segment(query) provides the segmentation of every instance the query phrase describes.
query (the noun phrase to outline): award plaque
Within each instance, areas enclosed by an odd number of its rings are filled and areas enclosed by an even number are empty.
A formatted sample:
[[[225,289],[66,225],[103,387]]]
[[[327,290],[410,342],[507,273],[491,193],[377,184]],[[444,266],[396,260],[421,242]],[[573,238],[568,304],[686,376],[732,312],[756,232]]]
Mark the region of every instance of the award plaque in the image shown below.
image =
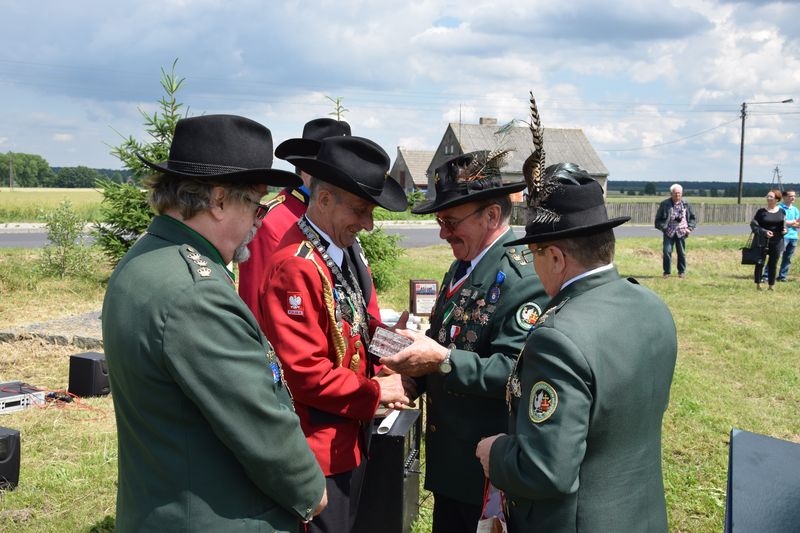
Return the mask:
[[[410,294],[409,309],[411,313],[417,316],[430,316],[432,312],[438,293],[438,282],[434,280],[410,280]]]

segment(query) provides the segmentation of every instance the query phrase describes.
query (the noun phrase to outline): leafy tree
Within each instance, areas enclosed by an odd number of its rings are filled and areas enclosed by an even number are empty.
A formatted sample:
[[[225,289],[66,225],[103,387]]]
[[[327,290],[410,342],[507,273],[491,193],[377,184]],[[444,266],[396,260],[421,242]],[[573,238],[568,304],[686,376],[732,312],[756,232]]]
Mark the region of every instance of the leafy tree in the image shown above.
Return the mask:
[[[648,182],[644,187],[644,195],[655,195],[657,194],[656,189],[656,184],[652,182]]]
[[[99,179],[96,185],[102,189],[103,198],[100,208],[102,222],[95,225],[93,232],[99,245],[112,264],[116,265],[135,242],[141,234],[145,232],[151,220],[153,215],[147,200],[147,194],[143,189],[132,183],[119,184],[107,179]]]
[[[158,102],[159,110],[154,111],[152,115],[139,108],[140,113],[144,119],[145,132],[152,138],[149,142],[140,142],[131,135],[127,137],[117,132],[124,140],[119,146],[112,147],[111,154],[120,159],[124,166],[131,171],[136,180],[140,180],[151,172],[149,168],[138,159],[137,154],[151,161],[163,161],[167,159],[176,124],[183,117],[188,115],[188,111],[182,116],[180,110],[183,105],[177,101],[176,94],[185,80],[176,76],[175,69],[178,60],[176,57],[169,72],[162,68],[160,82],[165,94]]]
[[[56,176],[55,181],[56,186],[68,188],[87,188],[94,187],[97,181],[102,178],[102,174],[95,170],[84,166],[68,167],[61,168]]]
[[[154,216],[147,201],[147,193],[134,183],[119,183],[106,178],[97,181],[104,198],[101,204],[102,223],[95,226],[94,233],[100,246],[113,265],[118,262],[146,229]],[[183,117],[179,111],[184,105],[177,101],[176,94],[186,78],[178,78],[175,73],[175,66],[178,60],[176,58],[169,73],[162,68],[160,83],[165,95],[158,101],[160,108],[151,115],[139,108],[144,120],[145,131],[150,137],[150,142],[139,142],[133,136],[123,137],[123,142],[118,146],[112,147],[111,154],[117,157],[130,172],[135,182],[140,182],[142,178],[150,174],[151,170],[136,156],[140,155],[152,161],[163,161],[167,159],[176,124]]]
[[[54,180],[55,175],[48,162],[39,155],[34,154],[16,153],[9,152],[4,154],[0,152],[0,184],[9,185],[9,170],[13,165],[14,185],[20,187],[38,187],[47,186]]]
[[[418,203],[425,199],[425,193],[420,190],[414,190],[407,194],[407,201],[409,209],[414,207]]]
[[[73,275],[78,275],[90,269],[91,265],[91,257],[89,248],[80,244],[80,238],[87,221],[79,216],[73,209],[70,201],[66,200],[61,202],[57,209],[42,215],[47,227],[50,244],[44,247],[41,261],[39,265],[39,270],[48,275],[56,275],[62,277]]]
[[[359,238],[364,253],[368,260],[372,272],[376,290],[383,291],[394,285],[397,280],[393,273],[397,265],[399,258],[404,252],[399,246],[400,236],[387,234],[380,228],[376,227],[371,233],[361,232]]]

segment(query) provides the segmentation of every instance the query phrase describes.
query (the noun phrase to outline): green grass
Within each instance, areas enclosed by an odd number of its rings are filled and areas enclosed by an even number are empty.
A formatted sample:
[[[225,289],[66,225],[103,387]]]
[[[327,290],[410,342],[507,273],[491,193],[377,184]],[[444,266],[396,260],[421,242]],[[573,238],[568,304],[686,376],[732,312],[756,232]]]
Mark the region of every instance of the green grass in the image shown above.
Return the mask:
[[[96,221],[99,217],[99,209],[102,196],[98,190],[92,189],[42,188],[15,188],[11,191],[8,187],[0,188],[0,223],[23,222],[36,222],[40,221],[42,210],[56,209],[62,200],[69,200],[77,214],[90,221]]]
[[[634,277],[661,296],[672,310],[678,330],[679,352],[669,408],[664,419],[663,447],[664,473],[671,532],[716,532],[723,528],[729,432],[734,427],[800,443],[800,357],[796,348],[794,309],[800,299],[800,283],[797,268],[789,274],[794,281],[778,285],[775,292],[756,292],[751,267],[740,265],[738,248],[743,244],[740,237],[694,237],[688,241],[688,273],[686,279],[661,279],[660,238],[624,239],[618,242],[617,265],[622,275]],[[92,527],[108,523],[114,514],[116,445],[111,398],[103,398],[85,402],[92,410],[76,407],[36,409],[5,415],[0,424],[23,431],[23,459],[20,487],[0,497],[0,522],[10,530],[22,532],[63,531],[89,531]],[[27,266],[39,251],[0,250],[0,306],[0,331],[12,323],[30,321],[39,314],[70,314],[79,309],[100,309],[104,274],[69,284],[47,279],[29,279]],[[0,344],[0,380],[21,379],[53,389],[66,386],[67,356],[81,350],[41,344],[35,340]],[[408,278],[440,279],[452,257],[448,246],[409,249],[400,261],[395,287],[379,296],[382,306],[402,310],[408,305]],[[423,511],[413,531],[422,533],[430,529],[432,498],[423,491]]]

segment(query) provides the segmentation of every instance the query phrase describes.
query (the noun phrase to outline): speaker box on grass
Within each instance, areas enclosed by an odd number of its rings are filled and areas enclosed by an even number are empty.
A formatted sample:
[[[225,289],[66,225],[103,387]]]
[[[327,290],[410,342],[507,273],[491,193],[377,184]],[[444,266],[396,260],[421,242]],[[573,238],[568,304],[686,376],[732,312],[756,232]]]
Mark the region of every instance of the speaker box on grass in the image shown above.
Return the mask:
[[[80,397],[101,396],[109,394],[110,388],[108,377],[108,370],[104,354],[96,352],[87,352],[70,356],[69,377],[69,392]]]
[[[421,425],[422,419],[420,410],[402,410],[398,415],[390,430],[384,434],[378,434],[378,428],[383,419],[374,419],[369,448],[370,452],[355,525],[352,533],[410,533],[412,524],[418,515],[419,502]]]
[[[0,427],[0,490],[13,490],[19,482],[20,463],[20,432],[11,428]]]
[[[771,533],[795,531],[800,530],[800,450],[800,444],[733,428],[731,433],[729,457],[725,528],[725,533],[743,533],[748,532]]]

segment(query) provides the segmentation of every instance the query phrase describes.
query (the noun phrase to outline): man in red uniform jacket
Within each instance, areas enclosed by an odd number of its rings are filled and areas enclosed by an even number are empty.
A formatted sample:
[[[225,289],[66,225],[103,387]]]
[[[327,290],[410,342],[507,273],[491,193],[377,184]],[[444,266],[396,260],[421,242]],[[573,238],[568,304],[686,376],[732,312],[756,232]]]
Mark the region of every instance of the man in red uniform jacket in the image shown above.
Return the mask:
[[[286,233],[307,210],[311,175],[299,169],[295,169],[304,183],[299,187],[283,189],[278,195],[265,204],[270,208],[263,221],[263,225],[249,245],[250,259],[239,264],[239,294],[256,317],[260,319],[259,290],[265,278],[265,267],[268,259],[277,249],[280,242]],[[351,129],[347,122],[326,118],[319,118],[307,122],[304,127],[302,138],[288,139],[276,147],[275,156],[288,162],[297,157],[316,157],[322,139],[332,136],[351,136]],[[374,287],[368,293],[368,313],[375,317],[379,317],[379,308]],[[353,245],[360,257],[361,251],[358,242]]]
[[[323,139],[317,157],[298,157],[291,160],[299,169],[312,175],[308,210],[284,236],[277,250],[267,261],[264,284],[261,289],[259,322],[282,362],[285,374],[304,433],[325,475],[329,501],[327,509],[310,524],[309,531],[350,532],[356,515],[367,450],[366,432],[379,404],[409,403],[399,375],[376,375],[376,365],[368,358],[367,347],[378,321],[367,314],[364,280],[370,274],[353,249],[357,232],[373,228],[372,212],[377,204],[394,212],[406,209],[406,197],[398,183],[386,177],[390,159],[377,144],[364,138],[340,136]]]

